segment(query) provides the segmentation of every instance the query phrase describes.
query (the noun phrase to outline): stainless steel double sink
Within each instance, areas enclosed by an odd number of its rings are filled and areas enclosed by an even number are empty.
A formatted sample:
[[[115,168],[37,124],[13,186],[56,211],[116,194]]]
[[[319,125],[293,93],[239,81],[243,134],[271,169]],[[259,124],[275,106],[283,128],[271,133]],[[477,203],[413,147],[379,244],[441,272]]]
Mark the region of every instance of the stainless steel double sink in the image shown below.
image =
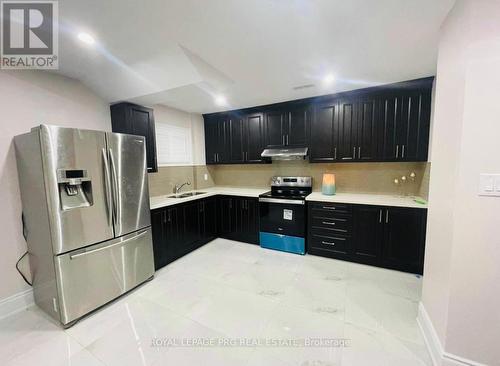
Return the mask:
[[[169,198],[185,198],[194,196],[202,194],[204,194],[207,192],[186,192],[188,193],[178,194],[174,194],[166,197]]]

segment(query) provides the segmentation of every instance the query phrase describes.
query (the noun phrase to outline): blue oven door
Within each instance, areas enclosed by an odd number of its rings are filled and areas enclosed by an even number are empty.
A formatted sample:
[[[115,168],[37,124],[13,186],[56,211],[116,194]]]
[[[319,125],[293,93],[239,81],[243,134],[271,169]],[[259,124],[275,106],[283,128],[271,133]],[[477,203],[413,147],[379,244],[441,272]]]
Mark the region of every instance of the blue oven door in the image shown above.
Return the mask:
[[[305,254],[306,213],[305,201],[301,200],[293,200],[269,198],[259,198],[260,224],[260,243],[261,247],[300,254]]]

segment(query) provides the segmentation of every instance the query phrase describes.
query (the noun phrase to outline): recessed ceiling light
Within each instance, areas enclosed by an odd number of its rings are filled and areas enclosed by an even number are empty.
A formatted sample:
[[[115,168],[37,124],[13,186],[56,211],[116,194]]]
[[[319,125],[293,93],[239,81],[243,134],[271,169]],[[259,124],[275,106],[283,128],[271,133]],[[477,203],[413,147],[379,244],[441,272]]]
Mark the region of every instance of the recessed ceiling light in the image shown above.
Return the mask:
[[[83,42],[87,44],[92,45],[95,43],[95,39],[90,35],[88,33],[82,32],[78,34],[78,39]]]
[[[220,95],[215,97],[215,103],[220,106],[226,106],[227,104],[227,99],[222,95]]]
[[[335,76],[332,74],[328,74],[324,77],[323,81],[324,85],[328,85],[327,86],[332,84],[335,80]]]

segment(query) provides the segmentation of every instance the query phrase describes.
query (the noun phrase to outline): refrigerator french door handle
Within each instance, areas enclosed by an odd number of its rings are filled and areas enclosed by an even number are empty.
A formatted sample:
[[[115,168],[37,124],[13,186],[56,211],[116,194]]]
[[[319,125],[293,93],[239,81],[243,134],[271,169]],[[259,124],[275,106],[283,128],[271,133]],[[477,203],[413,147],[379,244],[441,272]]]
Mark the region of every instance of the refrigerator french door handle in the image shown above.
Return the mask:
[[[107,211],[108,221],[110,225],[112,224],[114,207],[113,204],[112,192],[111,189],[110,170],[108,158],[105,147],[102,150],[103,161],[104,163],[105,180],[106,206]]]
[[[121,222],[121,215],[119,207],[118,209],[119,197],[119,187],[118,183],[117,178],[116,168],[113,155],[113,150],[109,147],[108,152],[111,164],[111,174],[113,182],[114,189],[113,190],[113,201],[115,226],[119,222]]]
[[[131,240],[134,240],[144,235],[148,232],[148,230],[144,230],[144,231],[138,233],[132,237],[122,240],[110,245],[94,249],[81,252],[71,255],[70,256],[70,260],[71,260],[87,255],[105,250],[109,250],[111,248],[122,245],[126,243]]]

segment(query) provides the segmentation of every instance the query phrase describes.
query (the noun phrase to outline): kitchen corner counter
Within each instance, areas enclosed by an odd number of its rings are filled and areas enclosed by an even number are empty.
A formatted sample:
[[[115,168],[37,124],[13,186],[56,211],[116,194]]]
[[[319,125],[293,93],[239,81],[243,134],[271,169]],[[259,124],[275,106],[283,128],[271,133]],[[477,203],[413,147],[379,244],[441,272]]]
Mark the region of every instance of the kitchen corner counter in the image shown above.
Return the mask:
[[[421,199],[420,197],[408,196],[404,197],[393,195],[358,193],[338,193],[332,196],[323,195],[321,192],[314,192],[306,197],[306,201],[319,202],[341,203],[354,204],[374,205],[381,206],[416,208],[420,208],[427,209],[427,203],[423,204],[415,202],[415,198]]]
[[[269,191],[269,188],[249,188],[227,187],[217,186],[219,187],[213,187],[200,189],[193,191],[185,191],[179,192],[179,194],[193,192],[204,192],[206,193],[184,198],[170,198],[172,194],[159,196],[150,197],[150,210],[179,204],[191,201],[205,198],[217,195],[229,195],[258,198],[259,195]]]

